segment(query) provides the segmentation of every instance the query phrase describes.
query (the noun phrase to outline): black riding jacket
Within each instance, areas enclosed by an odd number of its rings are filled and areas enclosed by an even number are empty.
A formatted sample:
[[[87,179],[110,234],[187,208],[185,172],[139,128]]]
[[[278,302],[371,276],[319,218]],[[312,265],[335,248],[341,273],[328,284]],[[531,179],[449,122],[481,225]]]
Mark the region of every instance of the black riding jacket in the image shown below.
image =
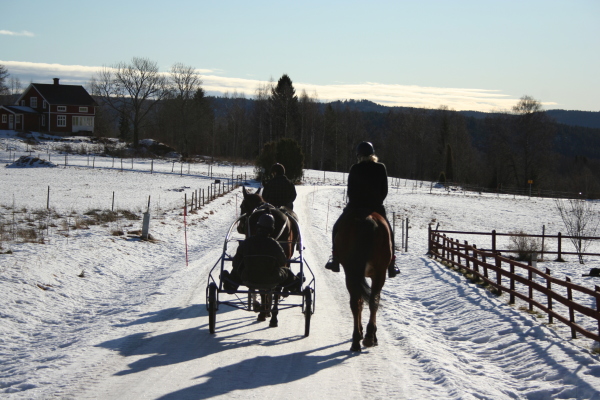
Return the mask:
[[[240,266],[243,262],[243,256],[258,255],[270,256],[275,258],[278,266],[283,267],[287,265],[287,259],[281,245],[274,239],[268,236],[260,234],[257,234],[248,238],[240,243],[237,251],[234,257],[233,264],[234,268]]]
[[[372,161],[364,161],[355,164],[351,167],[348,179],[348,203],[347,207],[352,209],[361,208],[377,211],[383,209],[383,203],[388,193],[388,184],[386,168],[384,164]]]
[[[295,185],[284,175],[280,175],[273,178],[268,182],[265,185],[262,195],[265,201],[277,207],[285,206],[291,209],[293,208],[293,202],[296,198],[297,195]]]

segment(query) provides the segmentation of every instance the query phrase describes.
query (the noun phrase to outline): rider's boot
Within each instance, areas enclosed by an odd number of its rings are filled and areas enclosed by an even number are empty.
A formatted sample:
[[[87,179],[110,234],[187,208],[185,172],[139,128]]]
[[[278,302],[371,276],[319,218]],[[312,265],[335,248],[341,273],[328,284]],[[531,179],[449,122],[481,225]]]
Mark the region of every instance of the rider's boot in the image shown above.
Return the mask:
[[[332,255],[327,263],[326,262],[325,268],[330,270],[334,272],[339,272],[340,270],[339,262],[335,256],[335,254],[332,254]]]
[[[221,279],[223,282],[223,289],[229,294],[234,294],[238,288],[238,285],[231,279],[229,271],[225,270],[223,270],[221,275]]]
[[[397,256],[393,255],[392,259],[388,267],[388,277],[391,278],[395,277],[396,275],[400,274],[400,270],[399,269],[395,264],[396,257]]]

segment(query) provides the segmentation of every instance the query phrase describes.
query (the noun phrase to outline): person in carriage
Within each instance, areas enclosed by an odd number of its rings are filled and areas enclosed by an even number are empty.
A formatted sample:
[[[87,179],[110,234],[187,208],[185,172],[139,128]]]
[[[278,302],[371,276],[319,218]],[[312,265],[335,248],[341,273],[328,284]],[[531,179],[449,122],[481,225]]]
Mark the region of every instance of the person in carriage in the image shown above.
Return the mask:
[[[386,216],[386,211],[383,203],[388,193],[388,181],[386,166],[382,163],[378,162],[378,158],[375,154],[373,145],[369,142],[360,142],[356,149],[358,162],[351,167],[348,178],[347,192],[348,202],[342,214],[338,220],[334,225],[332,233],[334,239],[337,232],[338,222],[345,214],[367,212],[367,213],[376,212],[385,218],[392,234],[392,249],[395,249],[394,235],[390,223]],[[339,273],[340,268],[339,261],[332,250],[332,255],[325,268]],[[394,255],[388,269],[388,277],[394,277],[399,273],[399,269],[395,266],[395,257]]]
[[[235,292],[240,284],[247,286],[253,286],[260,289],[272,288],[282,286],[291,291],[300,291],[301,285],[300,279],[296,277],[287,265],[288,260],[281,245],[271,237],[274,230],[274,217],[269,214],[264,214],[258,219],[256,233],[240,243],[232,262],[232,272],[223,271],[224,289],[230,293]]]
[[[276,207],[281,207],[283,206],[293,211],[293,203],[297,195],[295,185],[289,180],[285,174],[285,169],[283,165],[278,162],[271,167],[271,171],[273,178],[266,183],[265,182],[263,193],[262,195],[265,201]]]

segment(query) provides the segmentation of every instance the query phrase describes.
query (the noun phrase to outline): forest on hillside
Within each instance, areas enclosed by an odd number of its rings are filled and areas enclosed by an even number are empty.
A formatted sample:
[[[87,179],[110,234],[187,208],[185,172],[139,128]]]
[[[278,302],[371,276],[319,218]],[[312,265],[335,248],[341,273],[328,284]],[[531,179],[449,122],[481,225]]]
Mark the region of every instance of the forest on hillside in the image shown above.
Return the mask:
[[[512,109],[483,116],[453,111],[443,106],[437,109],[389,108],[366,101],[343,101],[324,103],[304,92],[297,94],[291,78],[285,74],[278,80],[257,88],[254,97],[250,99],[236,92],[220,97],[207,96],[194,69],[180,64],[174,65],[166,82],[152,61],[134,58],[131,64],[121,64],[92,79],[92,93],[101,105],[96,121],[96,135],[117,136],[132,140],[135,147],[140,138],[152,138],[173,147],[185,157],[201,155],[238,161],[254,162],[265,148],[283,139],[295,141],[303,155],[303,168],[336,171],[348,171],[355,160],[355,146],[365,140],[372,142],[381,161],[386,164],[389,175],[394,177],[475,185],[492,190],[515,188],[575,193],[590,198],[600,198],[600,129],[561,124],[542,109],[541,102],[528,96],[523,96]],[[147,94],[124,92],[122,87],[140,87],[127,82],[140,76],[130,71],[151,70],[157,74],[154,88],[146,81]]]
[[[194,68],[180,64],[174,64],[168,74],[160,73],[157,64],[145,58],[133,58],[131,62],[108,67],[92,78],[88,89],[99,105],[95,121],[95,136],[123,138],[136,147],[140,139],[151,138],[168,145],[189,159],[199,155],[240,162],[256,162],[264,150],[283,140],[293,141],[303,156],[303,168],[347,172],[355,161],[355,146],[365,140],[373,143],[378,156],[393,177],[474,185],[491,190],[512,188],[564,192],[590,198],[600,198],[600,128],[595,128],[598,113],[554,110],[545,112],[539,100],[524,95],[511,110],[486,114],[478,112],[458,112],[443,106],[437,109],[387,107],[364,100],[320,102],[316,94],[297,93],[288,74],[257,88],[252,99],[235,92],[219,97],[207,96],[202,86],[202,80]],[[576,126],[578,117],[585,126]],[[285,164],[287,159],[276,160]]]

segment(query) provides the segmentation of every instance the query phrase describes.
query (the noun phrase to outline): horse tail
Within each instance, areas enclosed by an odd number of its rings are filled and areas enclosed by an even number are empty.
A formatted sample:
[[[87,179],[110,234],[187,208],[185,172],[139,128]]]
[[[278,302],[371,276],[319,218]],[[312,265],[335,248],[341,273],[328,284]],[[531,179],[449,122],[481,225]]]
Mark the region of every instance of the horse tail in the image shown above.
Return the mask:
[[[352,289],[355,293],[359,293],[365,302],[370,300],[371,289],[366,279],[365,274],[368,263],[372,257],[372,253],[374,249],[375,235],[377,227],[376,221],[369,216],[356,220],[356,241],[353,247],[352,256],[348,261],[349,266],[345,269],[347,286]]]

